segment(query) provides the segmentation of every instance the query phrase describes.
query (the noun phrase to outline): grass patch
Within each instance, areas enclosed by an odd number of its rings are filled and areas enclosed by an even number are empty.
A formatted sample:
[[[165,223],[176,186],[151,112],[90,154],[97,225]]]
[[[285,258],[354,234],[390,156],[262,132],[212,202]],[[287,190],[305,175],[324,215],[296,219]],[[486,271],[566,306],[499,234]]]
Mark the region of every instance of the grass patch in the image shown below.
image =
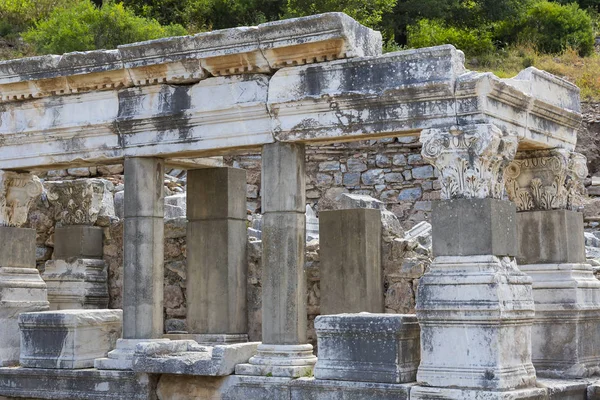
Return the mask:
[[[467,59],[467,67],[472,70],[481,71],[490,71],[502,78],[509,78],[514,76],[523,69],[532,66],[548,72],[565,79],[577,85],[581,90],[582,101],[600,101],[600,55],[595,53],[587,57],[580,57],[575,50],[569,49],[560,54],[552,55],[539,53],[532,46],[524,45],[509,47],[491,54],[481,56],[475,59]]]

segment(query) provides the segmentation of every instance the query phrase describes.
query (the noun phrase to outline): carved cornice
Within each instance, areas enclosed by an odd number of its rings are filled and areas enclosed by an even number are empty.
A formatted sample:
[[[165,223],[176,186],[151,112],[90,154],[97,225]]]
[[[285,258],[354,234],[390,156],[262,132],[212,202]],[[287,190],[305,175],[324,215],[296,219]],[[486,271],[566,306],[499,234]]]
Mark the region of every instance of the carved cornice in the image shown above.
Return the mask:
[[[562,209],[568,209],[577,210],[582,208],[585,190],[583,186],[583,181],[587,175],[586,157],[582,155],[562,149],[520,151],[505,171],[506,187],[509,198],[516,203],[518,211]]]
[[[503,136],[502,132],[495,125],[483,124],[456,128],[452,130],[430,129],[422,131],[420,140],[423,144],[422,151],[422,157],[436,167],[440,174],[441,190],[441,198],[445,200],[459,198],[492,198],[501,199],[505,197],[503,175],[504,168],[514,157],[517,147],[517,136]]]
[[[0,171],[0,183],[2,192],[0,198],[0,225],[5,226],[21,226],[26,222],[29,208],[34,199],[42,193],[43,189],[41,182],[35,175],[29,174],[19,174],[14,172],[4,171]]]

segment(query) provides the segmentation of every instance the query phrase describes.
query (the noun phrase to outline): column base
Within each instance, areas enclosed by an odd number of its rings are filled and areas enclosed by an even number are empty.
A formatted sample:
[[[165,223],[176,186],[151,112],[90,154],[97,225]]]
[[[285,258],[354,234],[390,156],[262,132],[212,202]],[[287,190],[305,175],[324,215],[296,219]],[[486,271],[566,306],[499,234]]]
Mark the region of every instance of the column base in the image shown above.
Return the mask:
[[[19,364],[20,350],[20,331],[18,321],[19,314],[26,312],[36,312],[48,310],[49,306],[47,300],[46,285],[40,276],[36,268],[18,268],[0,267],[0,305],[0,366],[11,366]]]
[[[600,330],[600,281],[595,278],[590,265],[577,263],[563,263],[561,264],[532,264],[519,266],[521,270],[531,276],[533,283],[533,293],[536,309],[532,333],[532,360],[538,376],[552,378],[585,378],[600,373],[600,338],[597,334]]]
[[[193,340],[202,345],[221,345],[243,343],[247,343],[249,339],[247,334],[205,334],[183,333],[171,333],[163,335],[163,337],[173,340]]]
[[[482,389],[460,389],[414,386],[410,390],[410,400],[429,400],[433,399],[440,400],[482,400],[480,399],[490,400],[548,400],[546,389],[541,388],[531,388],[516,390],[499,392]]]
[[[117,339],[116,349],[109,352],[107,358],[99,358],[94,360],[94,368],[101,370],[133,370],[133,362],[136,346],[139,343],[154,342],[169,342],[171,339]]]
[[[312,376],[314,366],[317,361],[317,357],[312,354],[313,347],[309,344],[297,345],[268,345],[262,344],[257,347],[258,354],[250,359],[248,364],[240,364],[236,366],[235,373],[239,375],[271,376],[296,378],[306,376]]]
[[[536,376],[531,360],[531,329],[534,313],[531,278],[519,271],[512,257],[479,256],[456,256],[436,257],[427,273],[420,279],[417,297],[417,315],[421,330],[421,360],[416,380],[428,386],[437,388],[454,387],[478,390],[500,391],[531,387],[535,386]]]

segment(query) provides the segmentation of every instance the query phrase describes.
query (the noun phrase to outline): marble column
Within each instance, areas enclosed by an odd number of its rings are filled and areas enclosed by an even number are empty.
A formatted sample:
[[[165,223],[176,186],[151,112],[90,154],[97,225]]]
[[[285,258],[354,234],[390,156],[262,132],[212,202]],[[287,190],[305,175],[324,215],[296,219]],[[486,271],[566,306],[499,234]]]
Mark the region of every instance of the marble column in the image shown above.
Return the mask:
[[[535,304],[535,318],[532,335],[533,363],[539,376],[559,378],[580,378],[600,373],[600,282],[594,277],[591,265],[586,264],[582,212],[583,181],[587,175],[586,159],[583,155],[559,149],[519,152],[505,172],[507,192],[518,208],[517,223],[519,244],[518,259],[520,269],[533,278],[533,293]]]
[[[19,314],[26,312],[46,311],[49,307],[46,285],[40,276],[36,267],[36,233],[34,229],[22,228],[26,221],[29,208],[34,199],[42,193],[42,184],[36,176],[29,174],[19,174],[12,172],[0,171],[0,244],[0,317],[0,366],[8,366],[17,364],[19,360],[20,348],[20,337],[18,321]]]
[[[124,239],[123,320],[123,339],[118,339],[116,349],[108,353],[108,358],[96,359],[94,366],[99,369],[131,369],[135,346],[142,341],[166,341],[170,339],[162,339],[164,329],[163,316],[164,254],[164,160],[157,158],[126,158],[124,164],[125,195],[124,202]]]
[[[187,171],[187,215],[188,219],[187,234],[187,329],[192,338],[200,343],[217,343],[222,344],[248,341],[247,310],[246,303],[247,271],[246,248],[247,244],[246,189],[246,173],[244,169],[226,168],[208,168]]]
[[[307,343],[306,281],[304,270],[305,245],[305,147],[301,144],[274,143],[263,146],[262,155],[262,241],[263,245],[262,270],[262,343],[258,348],[258,354],[250,359],[249,363],[236,366],[236,374],[298,377],[310,374],[317,359],[312,353],[312,346]]]
[[[419,281],[416,310],[421,330],[421,363],[416,377],[420,385],[411,389],[411,399],[529,399],[538,398],[540,390],[535,388],[536,378],[531,359],[531,330],[534,314],[531,279],[518,269],[515,258],[517,254],[516,235],[516,207],[505,199],[503,170],[514,157],[517,146],[517,137],[505,135],[494,125],[483,124],[460,127],[450,130],[432,129],[423,131],[421,137],[423,158],[436,167],[441,184],[441,200],[434,204],[432,216],[433,261],[429,271]]]

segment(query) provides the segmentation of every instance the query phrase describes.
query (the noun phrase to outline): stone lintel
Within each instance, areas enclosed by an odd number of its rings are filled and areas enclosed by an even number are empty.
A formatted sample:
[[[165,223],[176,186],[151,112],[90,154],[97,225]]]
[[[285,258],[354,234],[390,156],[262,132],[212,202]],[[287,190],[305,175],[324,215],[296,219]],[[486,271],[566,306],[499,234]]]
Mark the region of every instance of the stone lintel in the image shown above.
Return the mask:
[[[437,201],[433,203],[432,216],[432,227],[433,255],[438,256],[463,256],[482,255],[517,256],[517,244],[515,223],[516,219],[516,209],[513,203],[508,201],[486,198],[488,199],[458,199]]]
[[[367,312],[380,313],[384,311],[383,291],[383,280],[381,264],[381,210],[363,209],[354,209],[327,211],[322,211],[319,218],[321,297],[320,310],[323,315],[358,312]]]
[[[103,231],[102,227],[81,225],[72,225],[70,226],[56,227],[54,235],[54,246],[53,259],[81,258],[85,259],[92,258],[102,258],[103,254]]]
[[[585,242],[583,232],[583,214],[578,212],[558,209],[559,210],[531,211],[519,212],[516,216],[516,220],[518,243],[518,264],[543,264],[582,263],[586,262],[585,253]]]

